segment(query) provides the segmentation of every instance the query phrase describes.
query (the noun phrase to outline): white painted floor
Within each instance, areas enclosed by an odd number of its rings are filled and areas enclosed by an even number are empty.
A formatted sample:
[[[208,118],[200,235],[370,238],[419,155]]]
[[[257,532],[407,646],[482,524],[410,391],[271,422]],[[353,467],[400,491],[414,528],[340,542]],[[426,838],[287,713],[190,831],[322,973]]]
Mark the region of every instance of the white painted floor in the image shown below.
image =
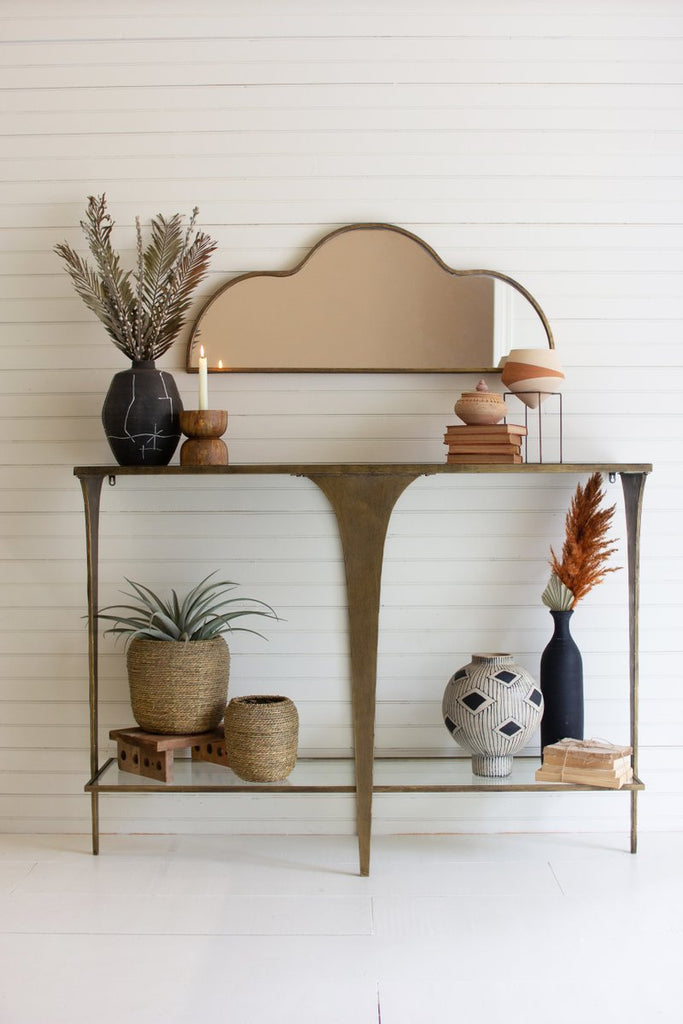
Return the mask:
[[[228,1021],[232,1024],[437,1024],[448,1022],[550,1024],[625,1024],[683,1020],[683,834],[641,834],[639,854],[629,854],[625,835],[375,837],[371,878],[358,877],[355,838],[293,837],[103,836],[101,856],[91,857],[86,836],[0,836],[0,1023],[9,1024],[171,1024]]]

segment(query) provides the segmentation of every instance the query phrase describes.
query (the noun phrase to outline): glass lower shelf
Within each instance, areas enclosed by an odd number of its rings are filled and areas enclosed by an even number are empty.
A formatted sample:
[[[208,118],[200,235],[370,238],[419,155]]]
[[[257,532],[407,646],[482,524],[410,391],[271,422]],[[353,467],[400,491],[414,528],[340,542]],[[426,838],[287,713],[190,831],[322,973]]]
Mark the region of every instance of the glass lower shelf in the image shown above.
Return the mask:
[[[285,792],[300,793],[304,792],[355,793],[354,763],[352,758],[305,757],[301,756],[288,779],[281,782],[251,783],[243,781],[228,768],[219,765],[175,757],[172,781],[163,782],[119,770],[116,759],[111,757],[85,787],[86,792]],[[540,764],[539,757],[515,757],[512,773],[505,778],[485,778],[471,774],[470,757],[442,757],[384,756],[378,755],[375,760],[373,793],[433,792],[457,792],[584,791],[619,792],[645,789],[639,778],[617,790],[563,783],[535,782],[534,774]]]

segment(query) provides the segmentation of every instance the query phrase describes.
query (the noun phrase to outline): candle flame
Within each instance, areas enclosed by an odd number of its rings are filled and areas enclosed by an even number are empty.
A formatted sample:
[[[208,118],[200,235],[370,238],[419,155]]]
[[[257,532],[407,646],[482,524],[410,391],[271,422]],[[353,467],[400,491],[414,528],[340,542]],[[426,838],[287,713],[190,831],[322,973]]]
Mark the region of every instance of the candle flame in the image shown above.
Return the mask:
[[[223,363],[222,359],[219,359],[218,364],[218,369],[223,369]]]
[[[201,345],[200,348],[200,357],[203,358],[204,358],[205,354],[203,345]]]

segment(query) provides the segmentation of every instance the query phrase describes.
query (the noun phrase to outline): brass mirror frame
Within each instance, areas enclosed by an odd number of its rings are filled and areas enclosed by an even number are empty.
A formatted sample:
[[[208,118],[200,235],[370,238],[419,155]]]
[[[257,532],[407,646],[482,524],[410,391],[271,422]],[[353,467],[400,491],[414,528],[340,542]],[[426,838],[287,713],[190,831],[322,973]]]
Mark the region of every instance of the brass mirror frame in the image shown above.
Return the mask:
[[[359,230],[378,230],[395,232],[417,243],[444,272],[456,277],[484,277],[496,279],[509,285],[526,299],[541,321],[550,349],[555,348],[552,332],[548,321],[540,305],[531,293],[515,279],[498,271],[483,269],[460,270],[450,267],[428,243],[414,233],[395,225],[381,222],[357,222],[334,230],[321,238],[295,267],[287,270],[269,271],[254,271],[241,274],[222,285],[203,305],[195,321],[188,341],[186,355],[186,371],[192,373],[198,373],[198,367],[192,364],[193,352],[198,341],[202,319],[210,307],[227,291],[247,280],[258,277],[271,278],[287,278],[298,274],[321,248],[335,238],[346,233]],[[500,367],[440,368],[395,368],[389,369],[296,367],[292,368],[264,368],[208,367],[208,373],[287,373],[419,373],[500,372]]]

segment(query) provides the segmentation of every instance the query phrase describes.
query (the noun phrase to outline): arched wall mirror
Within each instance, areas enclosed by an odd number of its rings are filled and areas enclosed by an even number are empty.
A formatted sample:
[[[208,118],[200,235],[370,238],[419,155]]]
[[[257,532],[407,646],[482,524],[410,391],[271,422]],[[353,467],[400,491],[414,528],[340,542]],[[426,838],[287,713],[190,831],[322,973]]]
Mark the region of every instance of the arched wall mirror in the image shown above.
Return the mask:
[[[406,230],[388,224],[356,224],[333,231],[316,244],[298,266],[288,271],[247,273],[228,282],[205,304],[191,333],[187,354],[187,370],[197,370],[200,345],[204,348],[210,372],[495,372],[500,359],[512,348],[554,347],[551,330],[541,307],[525,288],[507,276],[491,270],[456,270],[448,267],[426,242]]]

